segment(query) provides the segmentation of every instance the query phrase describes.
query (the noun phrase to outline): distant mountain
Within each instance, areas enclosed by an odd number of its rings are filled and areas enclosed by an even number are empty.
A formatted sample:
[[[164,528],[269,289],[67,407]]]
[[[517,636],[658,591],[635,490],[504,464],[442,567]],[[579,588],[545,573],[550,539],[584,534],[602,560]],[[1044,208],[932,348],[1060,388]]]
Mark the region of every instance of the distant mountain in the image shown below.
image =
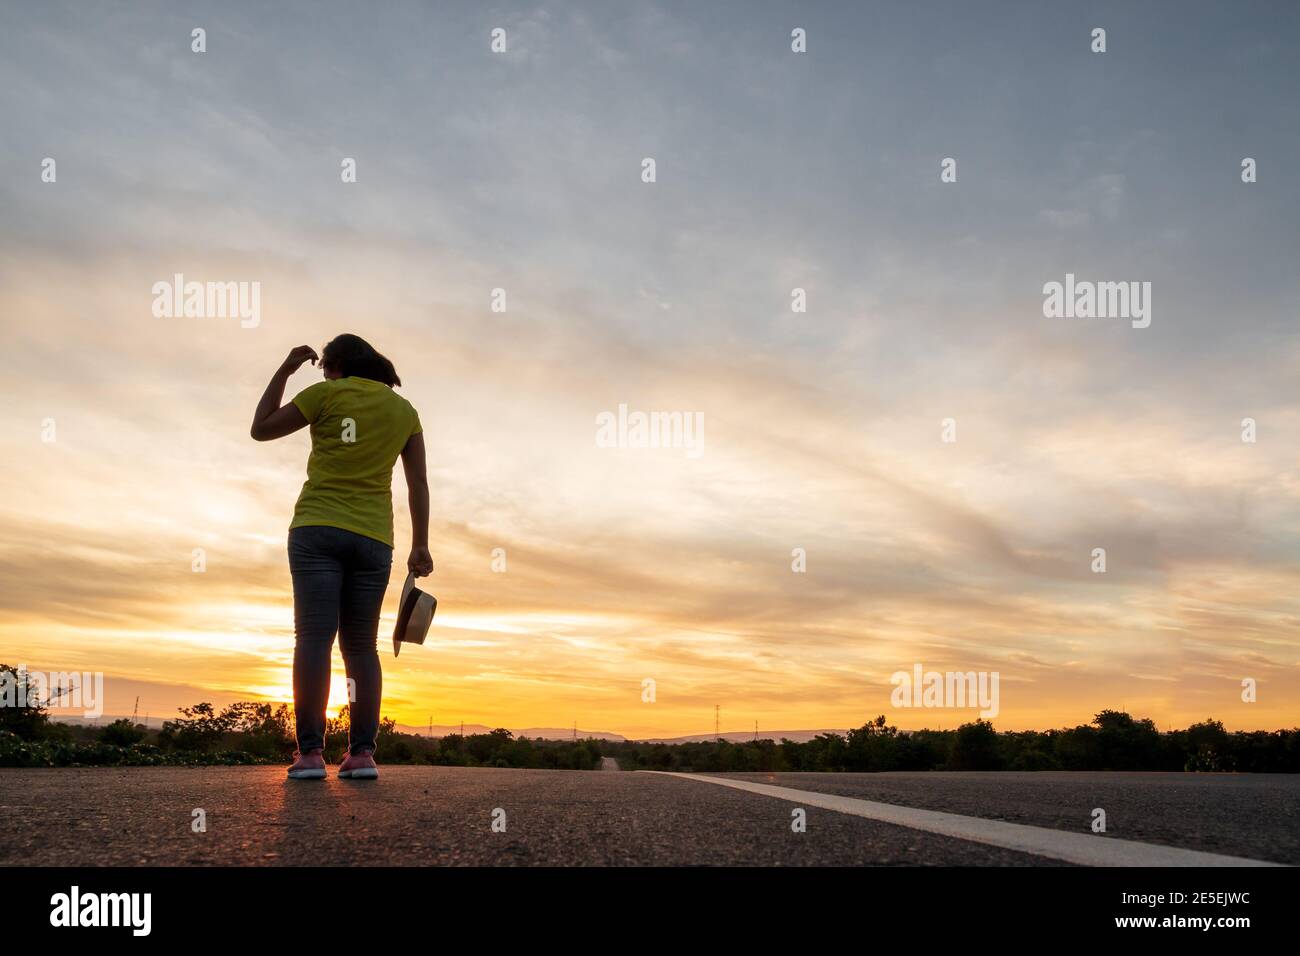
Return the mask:
[[[713,741],[719,737],[733,743],[741,743],[754,740],[754,731],[734,731],[673,737],[630,738],[613,732],[584,730],[580,728],[576,731],[578,739],[594,738],[606,741],[675,744]],[[834,733],[844,736],[846,730],[761,730],[758,739],[780,741],[785,738],[802,744],[821,734]],[[574,736],[573,728],[533,727],[510,730],[514,736],[546,740],[571,740]],[[129,715],[114,715],[106,714],[95,720],[80,717],[51,714],[53,720],[70,724],[103,726],[119,718],[129,718]],[[430,731],[429,725],[396,724],[396,728],[399,732],[428,737]],[[433,737],[442,737],[461,733],[461,725],[435,725],[431,728]],[[481,724],[464,724],[464,733],[468,735],[489,733],[496,728]],[[149,721],[151,727],[158,729],[165,718],[154,716]]]
[[[525,728],[510,730],[514,736],[548,740],[572,740],[574,735],[574,728]],[[106,714],[96,719],[67,715],[52,714],[50,718],[58,722],[82,726],[104,726],[118,719],[129,719],[129,715],[118,715]],[[610,732],[584,730],[580,728],[576,731],[578,739],[592,738],[620,742],[628,739],[622,735]],[[430,731],[429,725],[418,725],[396,724],[398,732],[428,737]],[[461,733],[461,725],[436,725],[432,726],[432,736],[442,737]],[[486,734],[497,728],[480,724],[465,724],[463,730],[466,735]],[[159,729],[166,717],[152,716],[148,725],[154,729]],[[143,723],[145,718],[139,717],[138,722]]]
[[[531,739],[556,740],[571,740],[574,736],[574,728],[526,728],[519,730],[513,731],[516,737],[527,737]],[[611,732],[583,730],[579,728],[576,732],[577,740],[592,738],[617,742],[622,742],[628,739],[624,736]]]
[[[547,740],[573,740],[575,730],[571,728],[535,728],[509,729],[516,738],[522,737]],[[621,735],[609,732],[584,730],[579,728],[576,733],[579,740],[591,738],[620,742],[628,739]],[[435,725],[432,729],[432,736],[440,737],[461,733],[460,725]],[[428,736],[430,732],[429,725],[421,726],[398,724],[396,729],[401,732],[423,736]],[[479,724],[466,724],[463,731],[466,735],[490,733],[495,728]]]
[[[736,744],[755,740],[755,732],[751,730],[692,735],[669,738],[638,738],[633,742],[672,744],[703,742],[711,742],[720,738]],[[847,730],[784,730],[770,731],[762,730],[758,732],[757,740],[772,740],[778,742],[784,739],[800,743],[809,741],[822,734],[837,734],[842,736],[846,734]]]
[[[50,713],[50,720],[57,723],[63,723],[78,726],[104,726],[122,718],[129,720],[131,715],[120,715],[104,714],[97,718],[91,718]],[[157,729],[161,727],[164,717],[153,716],[148,718],[150,727]],[[146,720],[146,716],[137,716],[137,723],[144,724]]]
[[[430,736],[430,728],[428,724],[422,726],[399,724],[395,725],[398,732],[422,736]],[[460,734],[462,725],[440,725],[434,724],[432,728],[432,736],[437,737]],[[464,731],[465,735],[484,734],[491,732],[494,728],[479,724],[464,724]]]

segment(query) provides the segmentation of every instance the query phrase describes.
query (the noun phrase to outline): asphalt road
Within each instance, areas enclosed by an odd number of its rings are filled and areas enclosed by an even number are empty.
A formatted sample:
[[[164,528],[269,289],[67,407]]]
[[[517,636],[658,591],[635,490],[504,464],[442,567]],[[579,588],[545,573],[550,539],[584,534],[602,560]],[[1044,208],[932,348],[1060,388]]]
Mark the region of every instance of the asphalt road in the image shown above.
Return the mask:
[[[791,831],[794,803],[688,779],[649,774],[386,766],[380,781],[287,781],[281,767],[0,770],[0,865],[264,865],[268,864],[529,865],[1059,865],[1049,859],[823,809],[806,808],[806,832]],[[1300,862],[1300,780],[1288,777],[1235,777],[1129,774],[909,774],[867,775],[780,774],[732,776],[791,787],[1086,832],[1093,806],[1107,808],[1109,830],[1123,837],[1291,863]],[[207,832],[193,832],[194,810],[203,809]]]
[[[718,776],[1022,824],[1089,833],[1096,807],[1106,811],[1106,836],[1295,865],[1300,863],[1300,775],[1044,772],[1026,773],[1010,772],[918,773],[854,774],[783,773],[779,774],[722,774]]]

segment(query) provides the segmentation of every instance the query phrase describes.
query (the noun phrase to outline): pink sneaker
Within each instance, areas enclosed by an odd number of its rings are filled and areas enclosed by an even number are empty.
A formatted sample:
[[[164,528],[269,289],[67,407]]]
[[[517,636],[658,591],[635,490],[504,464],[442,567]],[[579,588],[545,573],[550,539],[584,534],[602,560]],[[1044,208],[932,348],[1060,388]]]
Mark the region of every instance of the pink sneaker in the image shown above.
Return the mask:
[[[314,750],[305,754],[297,752],[295,761],[288,770],[288,778],[293,779],[322,779],[326,777],[326,769],[321,750]]]
[[[339,766],[338,777],[344,779],[378,779],[378,769],[371,753],[364,751],[358,754],[348,754]]]

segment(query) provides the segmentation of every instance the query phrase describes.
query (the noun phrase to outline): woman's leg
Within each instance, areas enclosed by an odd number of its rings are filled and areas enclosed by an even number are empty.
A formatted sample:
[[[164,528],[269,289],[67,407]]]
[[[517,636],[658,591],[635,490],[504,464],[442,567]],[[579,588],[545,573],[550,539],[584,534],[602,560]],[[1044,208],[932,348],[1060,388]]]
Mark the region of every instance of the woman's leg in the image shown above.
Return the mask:
[[[380,541],[353,534],[354,546],[344,571],[339,619],[339,635],[347,676],[355,683],[355,700],[351,702],[351,725],[349,753],[374,752],[379,724],[382,687],[381,669],[376,647],[378,625],[383,599],[390,578],[393,549]]]
[[[324,749],[325,716],[330,684],[330,662],[333,643],[339,620],[340,598],[344,576],[343,565],[337,553],[337,542],[325,527],[301,527],[290,530],[288,546],[294,596],[295,640],[293,675],[296,728],[299,753]]]

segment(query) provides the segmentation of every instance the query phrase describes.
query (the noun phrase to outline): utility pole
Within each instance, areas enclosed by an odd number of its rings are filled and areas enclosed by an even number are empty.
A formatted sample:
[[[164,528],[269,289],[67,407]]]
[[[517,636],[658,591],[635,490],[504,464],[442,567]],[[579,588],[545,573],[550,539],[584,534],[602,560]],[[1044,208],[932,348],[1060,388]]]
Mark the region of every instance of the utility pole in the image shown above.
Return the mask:
[[[758,723],[755,719],[754,741],[757,742],[758,738]]]
[[[715,704],[715,739],[720,737],[720,705]]]
[[[576,743],[576,730],[577,732],[576,723],[576,718],[575,720],[573,730],[573,742]]]

